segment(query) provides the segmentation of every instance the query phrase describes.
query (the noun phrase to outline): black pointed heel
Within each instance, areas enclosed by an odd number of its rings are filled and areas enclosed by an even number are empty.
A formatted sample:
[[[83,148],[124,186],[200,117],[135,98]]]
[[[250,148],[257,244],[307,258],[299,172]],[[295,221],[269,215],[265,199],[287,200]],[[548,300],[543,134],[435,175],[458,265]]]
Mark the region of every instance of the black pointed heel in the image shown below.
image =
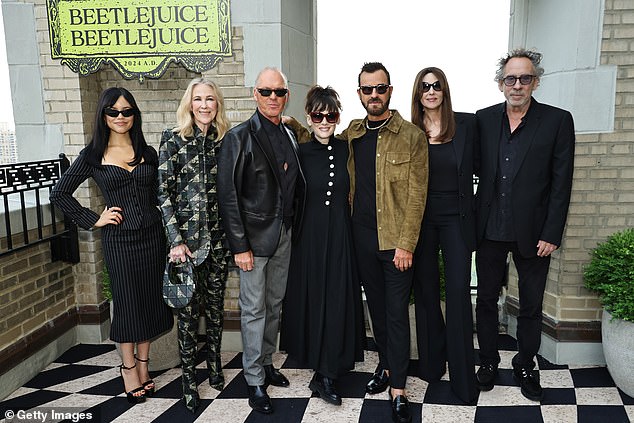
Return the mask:
[[[149,397],[153,396],[155,392],[155,382],[151,379],[142,383],[142,386],[145,391],[145,395]],[[135,355],[134,357],[137,361],[145,363],[149,363],[149,358],[147,359],[143,359],[139,358]]]

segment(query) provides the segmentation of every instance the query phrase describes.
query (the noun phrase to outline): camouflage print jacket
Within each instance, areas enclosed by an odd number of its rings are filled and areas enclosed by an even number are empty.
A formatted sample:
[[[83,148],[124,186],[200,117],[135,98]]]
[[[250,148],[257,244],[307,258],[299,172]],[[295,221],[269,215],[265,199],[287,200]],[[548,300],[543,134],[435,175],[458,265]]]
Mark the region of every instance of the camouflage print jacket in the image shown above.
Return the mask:
[[[210,253],[219,258],[228,256],[225,246],[225,235],[219,220],[216,188],[217,162],[216,157],[221,144],[213,127],[206,137],[198,127],[194,126],[194,137],[184,139],[178,134],[169,129],[164,130],[160,141],[158,176],[159,180],[158,197],[163,217],[168,242],[170,249],[185,242],[194,256],[193,262],[196,267],[207,258]]]

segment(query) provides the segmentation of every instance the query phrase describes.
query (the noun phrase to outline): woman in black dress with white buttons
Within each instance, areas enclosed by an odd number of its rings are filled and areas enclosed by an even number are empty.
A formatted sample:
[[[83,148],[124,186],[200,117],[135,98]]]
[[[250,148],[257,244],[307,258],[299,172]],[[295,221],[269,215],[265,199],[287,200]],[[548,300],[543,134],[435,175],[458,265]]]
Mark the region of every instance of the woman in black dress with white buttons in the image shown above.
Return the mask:
[[[128,401],[138,403],[154,393],[154,384],[148,372],[148,358],[151,339],[170,329],[173,324],[173,315],[162,299],[162,276],[167,252],[161,213],[157,206],[157,175],[158,157],[155,149],[147,145],[141,129],[141,114],[131,93],[123,88],[108,88],[99,97],[92,139],[55,186],[49,199],[83,229],[101,228],[104,261],[110,277],[114,307],[110,335],[111,340],[120,343],[123,363],[120,368]],[[107,206],[100,215],[80,204],[73,196],[75,190],[89,177],[94,178],[104,197]]]
[[[330,87],[315,86],[308,91],[305,108],[307,122],[313,132],[311,140],[300,145],[300,158],[306,181],[306,203],[299,237],[293,246],[286,295],[284,302],[282,322],[282,346],[288,353],[290,358],[315,370],[314,376],[309,385],[310,389],[329,403],[341,405],[341,396],[336,392],[335,382],[337,378],[354,368],[355,362],[363,360],[363,325],[359,282],[353,252],[350,224],[350,208],[348,196],[350,186],[347,168],[348,146],[346,142],[335,138],[333,134],[339,119],[340,103],[337,92]]]

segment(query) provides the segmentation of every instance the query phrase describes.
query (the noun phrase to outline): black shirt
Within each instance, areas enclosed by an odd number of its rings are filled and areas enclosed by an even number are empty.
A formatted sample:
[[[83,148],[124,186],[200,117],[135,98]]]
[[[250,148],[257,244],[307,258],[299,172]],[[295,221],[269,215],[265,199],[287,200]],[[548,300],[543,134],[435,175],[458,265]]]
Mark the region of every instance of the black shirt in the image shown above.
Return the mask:
[[[429,175],[428,192],[447,193],[454,193],[457,197],[458,189],[457,162],[455,153],[452,142],[438,144],[429,144],[428,155],[429,153]]]

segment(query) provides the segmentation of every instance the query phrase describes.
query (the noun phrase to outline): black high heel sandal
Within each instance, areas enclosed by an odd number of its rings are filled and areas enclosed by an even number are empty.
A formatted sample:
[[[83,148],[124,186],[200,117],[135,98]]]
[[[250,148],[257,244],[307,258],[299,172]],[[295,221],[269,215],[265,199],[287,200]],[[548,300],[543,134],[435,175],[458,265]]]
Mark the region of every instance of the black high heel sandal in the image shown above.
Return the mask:
[[[134,404],[143,403],[146,399],[144,386],[139,387],[134,389],[128,392],[126,392],[126,396],[129,403]],[[123,370],[130,370],[136,368],[136,362],[133,366],[129,367],[125,366],[123,363],[119,366],[120,370],[120,374],[122,378],[124,386],[124,392],[125,390],[125,380],[123,376]],[[133,395],[139,392],[143,392],[143,395]]]
[[[153,396],[155,392],[155,382],[151,379],[147,381],[142,383],[142,386],[145,391],[145,395],[149,397]],[[145,363],[149,363],[149,356],[148,359],[141,359],[134,355],[135,360]],[[136,367],[136,362],[135,365]]]

